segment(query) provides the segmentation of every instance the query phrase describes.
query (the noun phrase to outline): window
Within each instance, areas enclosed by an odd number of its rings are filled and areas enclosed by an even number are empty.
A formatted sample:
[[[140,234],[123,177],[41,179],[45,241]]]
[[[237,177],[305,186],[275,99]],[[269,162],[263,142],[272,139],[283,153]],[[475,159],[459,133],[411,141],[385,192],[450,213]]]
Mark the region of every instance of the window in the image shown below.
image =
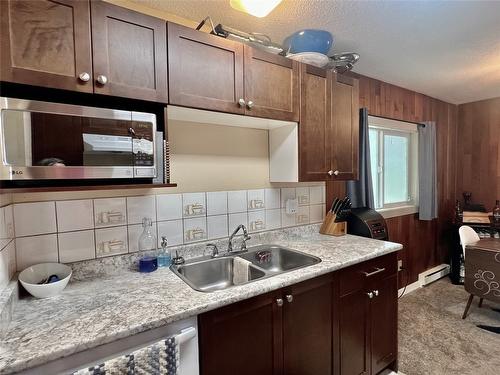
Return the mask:
[[[418,137],[416,124],[376,117],[369,116],[369,135],[371,170],[375,204],[376,210],[406,209],[408,213],[417,212],[418,194],[417,176],[418,172]]]

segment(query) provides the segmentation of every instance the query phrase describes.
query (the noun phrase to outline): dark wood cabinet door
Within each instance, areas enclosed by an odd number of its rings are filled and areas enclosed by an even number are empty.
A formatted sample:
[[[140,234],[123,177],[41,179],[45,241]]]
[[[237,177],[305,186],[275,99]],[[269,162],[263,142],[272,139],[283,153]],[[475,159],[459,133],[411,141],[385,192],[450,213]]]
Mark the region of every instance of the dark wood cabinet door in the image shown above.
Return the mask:
[[[301,80],[299,144],[300,181],[324,181],[329,179],[328,171],[331,169],[331,107],[330,103],[331,99],[331,72],[305,64],[301,64]]]
[[[370,316],[371,322],[371,373],[376,374],[384,369],[396,359],[397,355],[397,274],[378,282],[374,289],[378,295],[373,298],[370,306],[371,312]]]
[[[270,293],[199,315],[200,363],[202,375],[275,375],[282,374],[282,307],[278,306],[276,302],[277,294]]]
[[[85,92],[93,92],[92,77],[91,37],[90,28],[90,10],[88,1],[70,0],[3,0],[0,5],[1,15],[1,80],[11,82]]]
[[[91,1],[92,19],[92,37],[95,93],[161,102],[167,102],[167,60],[166,21],[132,11],[101,1]]]
[[[244,64],[246,113],[248,115],[288,121],[299,121],[299,62],[281,56],[268,53],[248,46],[244,46]]]
[[[332,374],[332,358],[333,352],[332,348],[333,322],[333,296],[332,275],[328,275],[285,288],[284,292],[283,321],[283,339],[284,375],[327,375]]]
[[[243,84],[243,44],[198,31],[179,25],[168,23],[169,96],[170,104],[240,114],[244,114],[246,107],[238,102],[244,99]]]
[[[340,371],[341,375],[352,375],[369,374],[370,369],[369,354],[370,345],[369,338],[369,299],[364,289],[359,289],[340,298],[339,308],[340,356]]]
[[[337,74],[333,74],[332,87],[332,114],[331,112],[333,154],[332,155],[332,169],[334,172],[331,179],[338,180],[352,180],[358,178],[359,140],[359,80]]]

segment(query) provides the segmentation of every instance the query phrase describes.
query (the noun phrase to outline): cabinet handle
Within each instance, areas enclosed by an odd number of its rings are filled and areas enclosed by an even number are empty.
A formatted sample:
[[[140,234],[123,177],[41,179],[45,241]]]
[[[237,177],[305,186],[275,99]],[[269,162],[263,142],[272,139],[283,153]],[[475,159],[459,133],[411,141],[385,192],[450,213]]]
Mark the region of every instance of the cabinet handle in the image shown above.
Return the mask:
[[[246,104],[245,100],[242,98],[241,97],[238,101],[239,108],[240,107],[244,107]]]
[[[104,75],[98,75],[97,78],[97,82],[102,85],[105,85],[108,81],[107,77]]]
[[[90,74],[86,72],[81,72],[83,73],[80,73],[78,77],[80,81],[84,82],[88,82],[90,79]]]
[[[289,303],[293,302],[293,295],[289,294],[285,296],[288,303],[289,301]]]
[[[247,106],[248,109],[250,110],[254,105],[253,101],[249,100],[251,101],[248,101]]]
[[[365,277],[370,277],[377,274],[385,271],[385,268],[380,268],[376,267],[375,266],[376,270],[371,272],[367,272],[363,271],[363,272],[365,275]]]
[[[276,302],[278,307],[282,307],[284,302],[282,298],[278,298],[277,300],[276,298]]]
[[[369,299],[372,299],[374,297],[374,293],[372,292],[368,292],[367,295]]]
[[[379,295],[379,291],[378,290],[374,290],[373,293],[375,297],[378,297]]]
[[[341,173],[337,170],[333,171],[334,170],[331,170],[327,172],[329,176],[335,175],[336,176],[337,176]]]

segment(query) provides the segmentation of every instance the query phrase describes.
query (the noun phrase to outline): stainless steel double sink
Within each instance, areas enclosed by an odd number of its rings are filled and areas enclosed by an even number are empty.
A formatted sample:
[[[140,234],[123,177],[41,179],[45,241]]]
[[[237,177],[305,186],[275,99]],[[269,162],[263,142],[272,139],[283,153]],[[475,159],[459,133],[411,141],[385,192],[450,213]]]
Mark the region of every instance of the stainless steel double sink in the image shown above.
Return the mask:
[[[192,259],[181,265],[172,265],[170,269],[192,288],[202,292],[211,292],[226,289],[235,286],[233,282],[234,258],[239,257],[245,259],[251,262],[249,266],[249,279],[245,284],[315,264],[321,262],[320,258],[287,248],[275,245],[262,245],[248,248],[248,251],[235,254],[226,255],[214,258],[206,257]]]

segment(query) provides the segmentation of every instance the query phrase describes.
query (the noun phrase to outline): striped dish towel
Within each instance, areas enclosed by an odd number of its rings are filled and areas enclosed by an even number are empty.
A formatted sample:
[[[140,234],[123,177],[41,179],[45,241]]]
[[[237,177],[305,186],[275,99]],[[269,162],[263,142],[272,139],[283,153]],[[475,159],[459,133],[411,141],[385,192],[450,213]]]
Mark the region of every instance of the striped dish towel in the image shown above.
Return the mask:
[[[76,371],[71,375],[177,375],[180,361],[179,354],[179,345],[175,335],[149,346],[139,349],[129,354],[120,356],[101,363],[101,364]]]

